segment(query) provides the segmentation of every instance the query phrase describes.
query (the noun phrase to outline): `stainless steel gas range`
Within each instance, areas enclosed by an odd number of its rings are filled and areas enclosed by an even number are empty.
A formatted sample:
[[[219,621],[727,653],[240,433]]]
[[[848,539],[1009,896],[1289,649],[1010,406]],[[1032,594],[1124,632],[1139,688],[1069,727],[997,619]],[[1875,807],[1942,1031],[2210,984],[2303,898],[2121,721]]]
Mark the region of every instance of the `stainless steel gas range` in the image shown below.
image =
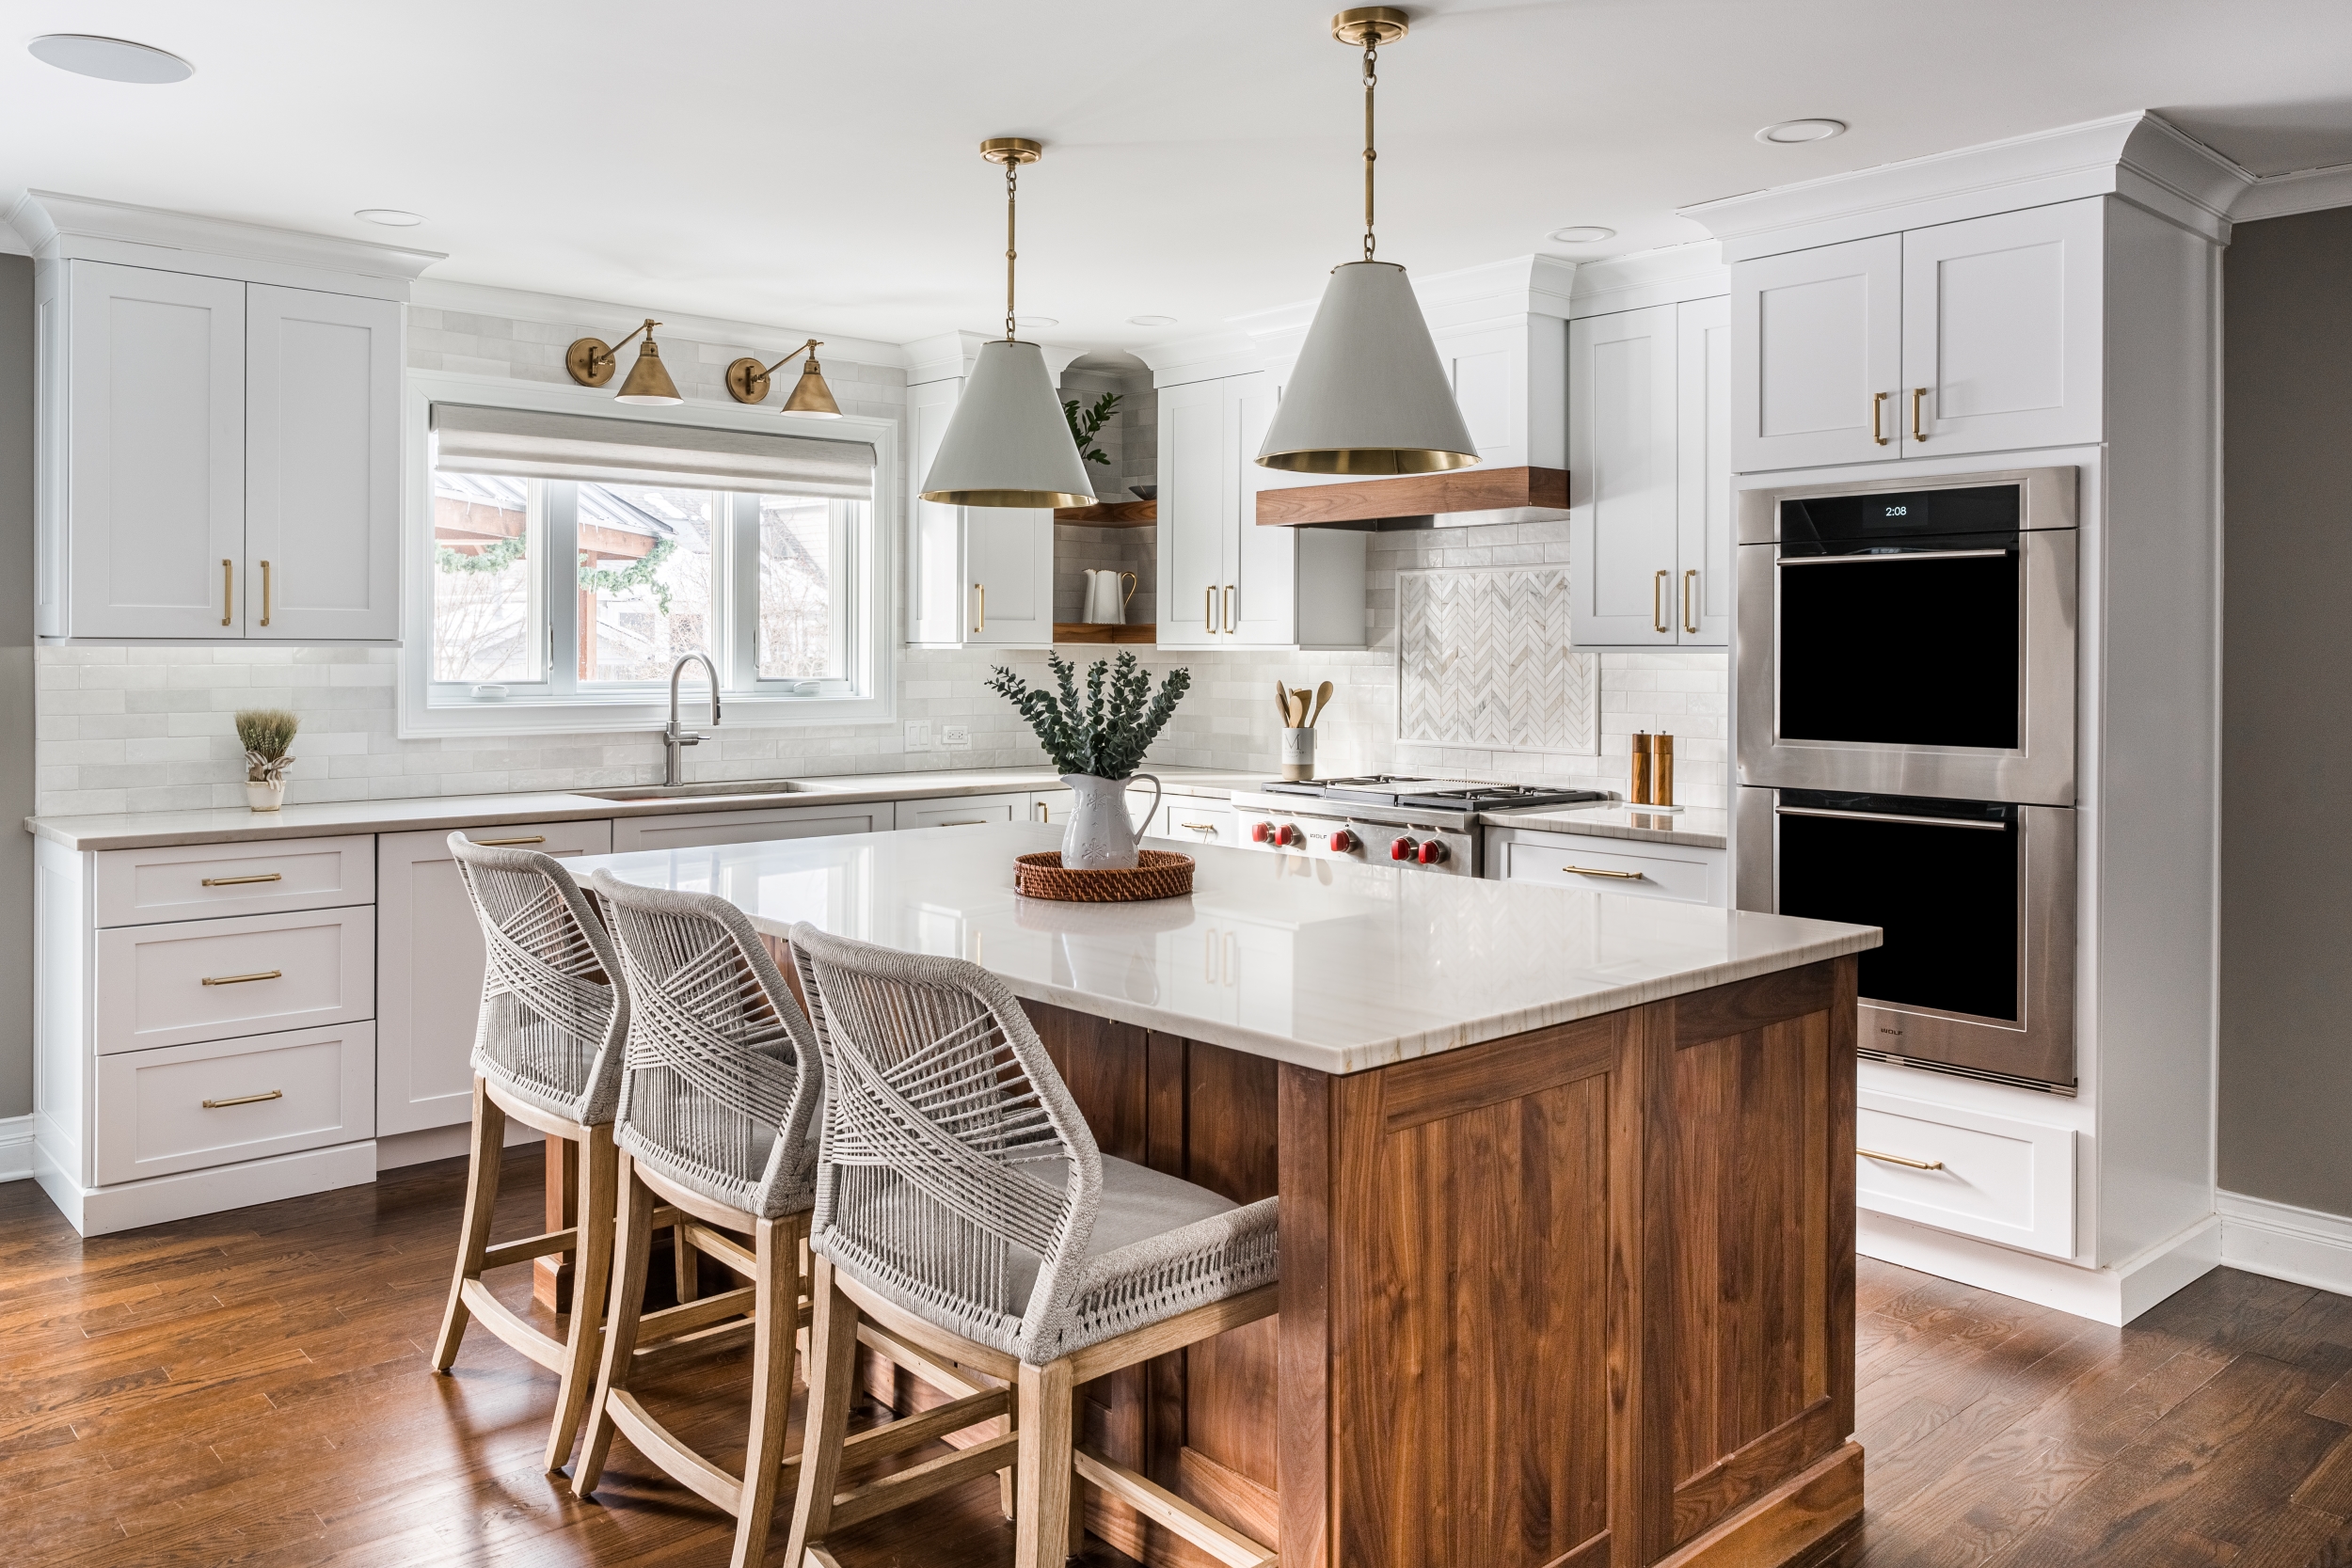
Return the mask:
[[[1232,797],[1243,848],[1396,865],[1468,877],[1482,875],[1479,816],[1484,811],[1578,803],[1610,799],[1603,792],[1379,775],[1347,779],[1268,783]]]

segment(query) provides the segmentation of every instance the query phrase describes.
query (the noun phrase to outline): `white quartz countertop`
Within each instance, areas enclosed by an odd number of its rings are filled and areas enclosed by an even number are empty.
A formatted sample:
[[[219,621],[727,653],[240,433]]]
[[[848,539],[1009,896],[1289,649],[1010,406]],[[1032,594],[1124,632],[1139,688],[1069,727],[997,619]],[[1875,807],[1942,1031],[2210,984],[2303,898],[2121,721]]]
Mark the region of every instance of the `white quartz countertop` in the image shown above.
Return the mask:
[[[998,975],[1017,995],[1333,1073],[1355,1072],[1878,946],[1878,929],[1566,888],[1468,879],[1207,846],[1184,846],[1198,864],[1190,896],[1138,904],[1073,904],[1020,898],[1010,887],[1015,855],[1059,847],[1060,830],[1024,822],[587,857],[569,863],[583,881],[598,868],[640,885],[716,893],[739,906],[760,931],[782,937],[795,921],[909,952],[962,957]]]
[[[1487,826],[1642,841],[1720,850],[1727,846],[1727,813],[1719,809],[1689,808],[1668,813],[1614,800],[1582,806],[1544,807],[1483,813],[1481,822]]]
[[[1057,776],[1043,768],[933,770],[747,782],[739,792],[667,796],[647,785],[645,798],[615,800],[567,792],[444,796],[299,804],[300,780],[291,786],[298,800],[273,814],[256,814],[245,808],[27,817],[27,831],[74,850],[96,850],[459,828],[531,822],[592,820],[684,813],[971,796],[1011,790],[1047,790],[1060,787]],[[1263,782],[1263,774],[1168,767],[1152,769],[1168,794],[1220,797]]]

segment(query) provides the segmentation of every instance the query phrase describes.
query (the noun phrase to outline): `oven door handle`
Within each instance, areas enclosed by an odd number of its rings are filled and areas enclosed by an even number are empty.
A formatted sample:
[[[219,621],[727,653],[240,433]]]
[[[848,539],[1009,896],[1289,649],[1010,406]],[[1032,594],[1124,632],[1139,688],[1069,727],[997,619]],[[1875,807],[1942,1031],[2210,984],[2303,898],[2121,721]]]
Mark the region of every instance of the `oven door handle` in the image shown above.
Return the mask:
[[[1903,551],[1820,556],[1781,556],[1775,564],[1783,566],[1837,563],[1865,563],[1994,558],[2010,556],[2013,552],[2006,547],[1982,549]]]
[[[2007,832],[2009,823],[1823,808],[1774,805],[1774,815],[1830,818],[1882,823],[1963,829],[1982,831]]]

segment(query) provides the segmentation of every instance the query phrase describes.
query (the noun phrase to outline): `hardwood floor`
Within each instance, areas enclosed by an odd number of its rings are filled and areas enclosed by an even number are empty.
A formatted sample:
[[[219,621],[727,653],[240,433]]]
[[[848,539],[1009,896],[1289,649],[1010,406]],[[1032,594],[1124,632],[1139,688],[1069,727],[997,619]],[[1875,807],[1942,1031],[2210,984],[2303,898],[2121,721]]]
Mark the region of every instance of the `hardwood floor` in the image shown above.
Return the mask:
[[[596,1500],[582,1504],[537,1467],[555,1382],[485,1334],[470,1335],[453,1378],[433,1377],[425,1360],[447,1285],[464,1169],[449,1161],[361,1187],[83,1243],[27,1180],[0,1186],[0,1560],[42,1565],[702,1564],[723,1562],[729,1532],[718,1513],[650,1471],[622,1439]],[[2121,1331],[1865,1259],[1859,1279],[1858,1421],[1869,1462],[1866,1532],[1843,1559],[1857,1568],[2216,1564],[2243,1568],[2352,1567],[2352,1299],[2220,1270]],[[836,1537],[844,1568],[999,1568],[1012,1544],[987,1479],[944,1505]],[[649,1386],[647,1402],[676,1412],[710,1402],[683,1434],[710,1447],[741,1442],[747,1356],[736,1355]],[[501,1235],[537,1228],[539,1151],[512,1152],[501,1199]],[[530,1271],[515,1269],[500,1293],[520,1310],[529,1303]],[[1127,1560],[1094,1542],[1088,1561],[1107,1568]]]

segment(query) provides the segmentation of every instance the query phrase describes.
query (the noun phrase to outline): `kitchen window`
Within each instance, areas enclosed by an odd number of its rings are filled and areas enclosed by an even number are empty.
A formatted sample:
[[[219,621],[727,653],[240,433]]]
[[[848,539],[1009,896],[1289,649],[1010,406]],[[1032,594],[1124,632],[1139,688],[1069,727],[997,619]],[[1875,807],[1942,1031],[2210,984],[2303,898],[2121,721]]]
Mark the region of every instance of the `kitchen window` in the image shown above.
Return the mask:
[[[420,594],[403,681],[403,734],[633,729],[667,705],[669,672],[681,655],[705,654],[717,665],[733,720],[760,724],[855,721],[887,717],[888,673],[881,534],[874,518],[873,474],[895,429],[869,420],[882,441],[829,440],[775,432],[772,416],[750,431],[432,401],[424,477],[431,508],[417,534]],[[686,681],[700,701],[698,669]]]

